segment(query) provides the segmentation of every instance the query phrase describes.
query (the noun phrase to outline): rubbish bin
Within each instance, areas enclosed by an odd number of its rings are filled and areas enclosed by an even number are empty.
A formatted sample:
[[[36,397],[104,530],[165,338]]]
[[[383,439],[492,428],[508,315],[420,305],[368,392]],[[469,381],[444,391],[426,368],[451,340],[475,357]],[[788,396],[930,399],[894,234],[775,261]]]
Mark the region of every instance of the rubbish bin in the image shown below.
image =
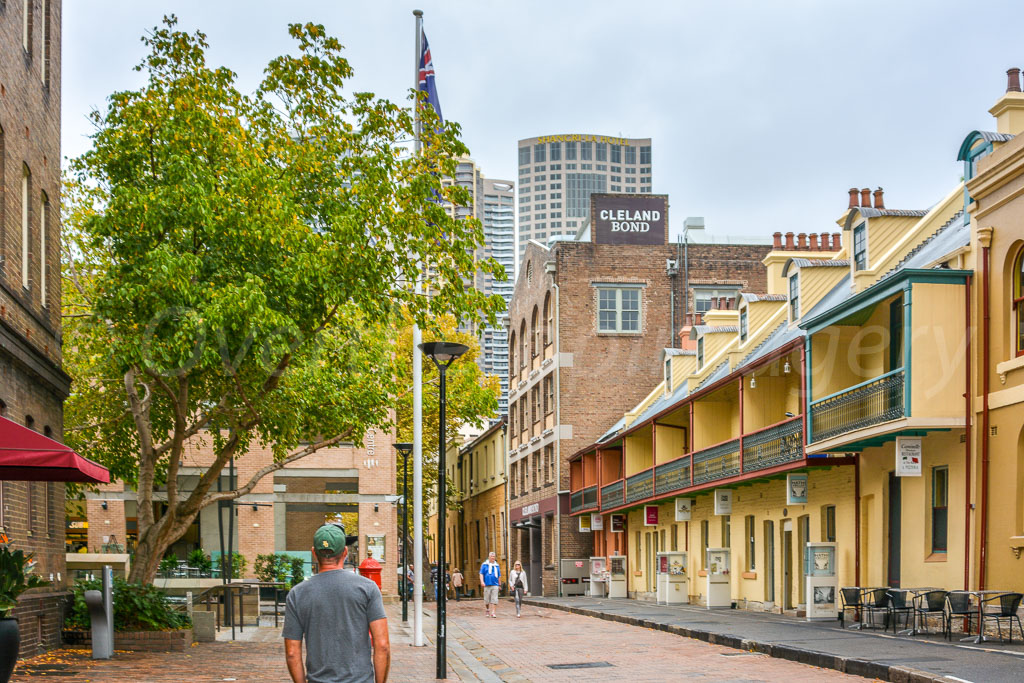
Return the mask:
[[[361,576],[368,578],[373,581],[381,590],[381,578],[382,566],[373,557],[367,557],[359,566],[359,572]]]

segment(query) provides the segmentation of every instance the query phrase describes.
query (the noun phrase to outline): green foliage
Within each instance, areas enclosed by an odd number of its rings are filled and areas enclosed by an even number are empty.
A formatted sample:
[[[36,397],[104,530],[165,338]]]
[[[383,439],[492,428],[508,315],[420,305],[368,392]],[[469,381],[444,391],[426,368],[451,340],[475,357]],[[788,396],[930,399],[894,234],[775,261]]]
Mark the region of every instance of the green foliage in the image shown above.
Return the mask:
[[[65,367],[75,381],[65,408],[67,444],[87,451],[139,493],[139,537],[131,578],[151,580],[163,555],[204,506],[246,494],[274,468],[341,441],[360,442],[368,429],[389,425],[393,397],[401,392],[393,362],[400,311],[429,330],[447,313],[470,323],[494,317],[504,301],[463,285],[477,269],[505,277],[496,261],[474,258],[484,236],[479,221],[451,218],[445,204],[466,205],[468,190],[442,184],[468,149],[458,140],[458,124],[440,124],[430,107],[423,107],[422,155],[414,157],[401,150],[414,135],[412,110],[367,93],[347,94],[343,85],[353,74],[338,41],[317,24],[289,26],[298,53],[271,59],[255,92],[241,93],[232,70],[206,64],[206,35],[180,32],[172,16],[143,39],[150,52],[137,68],[147,79],[140,89],[112,93],[105,109],[94,112],[93,149],[74,161],[63,214],[64,258]],[[271,447],[276,462],[232,491],[216,492],[211,487],[230,458],[242,459],[251,446]],[[176,474],[189,441],[213,451],[213,463],[189,492],[178,492]],[[168,505],[155,513],[151,493],[165,487]],[[426,277],[431,297],[414,295],[412,282]]]
[[[18,597],[27,590],[49,585],[48,581],[33,573],[34,563],[30,554],[25,554],[21,549],[12,551],[5,545],[0,545],[0,618],[9,616],[10,611],[17,605]]]
[[[197,548],[190,552],[187,558],[187,565],[198,570],[201,576],[210,576],[213,565],[209,555],[202,550]]]
[[[304,580],[304,559],[281,553],[258,555],[254,564],[254,570],[256,575],[261,581],[285,583],[289,588]]]
[[[161,561],[158,568],[159,572],[166,575],[176,571],[178,567],[178,560],[176,556],[172,554],[167,554]]]
[[[246,557],[238,552],[233,552],[231,555],[231,578],[235,579],[243,577],[248,563]],[[221,572],[222,576],[227,570],[227,555],[220,556]]]
[[[187,628],[191,627],[191,621],[187,613],[176,611],[164,593],[153,585],[130,583],[116,576],[113,581],[114,627],[115,631],[154,631]],[[102,586],[100,579],[77,582],[72,589],[73,595],[73,602],[65,620],[65,628],[73,630],[86,630],[90,628],[89,612],[84,598],[85,590],[101,590]]]
[[[304,567],[305,561],[299,557],[290,557],[290,576],[289,587],[293,587],[305,579]]]

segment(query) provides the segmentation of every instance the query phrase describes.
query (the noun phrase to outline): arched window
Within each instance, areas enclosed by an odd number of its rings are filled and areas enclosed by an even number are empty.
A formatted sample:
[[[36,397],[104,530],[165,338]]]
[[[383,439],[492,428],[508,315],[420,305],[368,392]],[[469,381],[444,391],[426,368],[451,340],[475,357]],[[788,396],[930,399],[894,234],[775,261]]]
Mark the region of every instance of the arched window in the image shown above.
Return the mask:
[[[551,319],[550,292],[545,297],[543,308],[543,343],[544,347],[551,343]]]
[[[520,363],[521,367],[526,367],[528,358],[527,353],[527,332],[526,321],[523,320],[520,327]]]
[[[517,342],[514,330],[511,334],[509,345],[509,371],[510,377],[515,375],[517,371],[516,360],[516,346]]]
[[[1014,310],[1015,329],[1014,334],[1015,341],[1014,345],[1016,356],[1024,355],[1024,247],[1017,254],[1014,265],[1013,274],[1012,306]]]
[[[538,336],[540,332],[538,328],[538,308],[535,306],[532,313],[531,320],[531,359],[536,357],[538,353]]]

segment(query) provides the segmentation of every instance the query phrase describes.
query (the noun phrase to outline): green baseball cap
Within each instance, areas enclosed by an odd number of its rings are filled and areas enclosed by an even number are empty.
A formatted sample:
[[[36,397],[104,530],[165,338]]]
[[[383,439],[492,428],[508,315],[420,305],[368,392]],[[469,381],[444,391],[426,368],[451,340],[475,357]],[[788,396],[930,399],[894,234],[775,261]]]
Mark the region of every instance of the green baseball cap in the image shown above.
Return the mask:
[[[358,536],[347,536],[344,527],[340,522],[325,523],[314,533],[314,548],[318,551],[329,551],[329,555],[332,556],[339,554],[345,549],[346,545],[354,543],[358,540]]]

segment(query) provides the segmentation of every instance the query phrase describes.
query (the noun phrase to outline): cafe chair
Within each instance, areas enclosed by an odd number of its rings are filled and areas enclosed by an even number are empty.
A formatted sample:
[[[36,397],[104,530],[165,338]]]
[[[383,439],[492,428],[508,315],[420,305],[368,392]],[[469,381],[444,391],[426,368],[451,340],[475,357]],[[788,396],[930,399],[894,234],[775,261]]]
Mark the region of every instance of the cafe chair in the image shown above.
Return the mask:
[[[930,617],[938,617],[942,625],[942,632],[945,633],[947,616],[945,611],[946,599],[949,591],[941,590],[932,590],[918,596],[914,606],[915,630],[917,629],[917,623],[922,625],[922,631],[927,632],[927,619]]]
[[[889,612],[889,589],[885,588],[877,588],[875,589],[869,589],[865,591],[862,620],[866,627],[875,627],[875,623],[872,617],[875,613],[880,613],[884,615],[885,621],[882,628],[887,628]]]
[[[978,616],[978,612],[970,603],[970,593],[959,591],[951,591],[946,595],[947,613],[945,633],[947,640],[951,640],[953,620],[957,618],[963,618],[967,620],[965,634],[970,634],[972,621]]]
[[[1024,594],[1018,593],[1004,593],[989,598],[984,602],[998,602],[998,611],[985,612],[985,620],[995,621],[998,629],[1000,639],[1002,641],[1001,622],[1006,620],[1009,633],[1009,642],[1012,642],[1012,626],[1014,619],[1017,622],[1019,631],[1023,640],[1024,638],[1024,627],[1021,626],[1021,621],[1017,613],[1019,607]]]
[[[839,618],[842,628],[845,628],[845,613],[849,610],[853,611],[855,619],[859,621],[859,615],[863,606],[862,595],[862,589],[857,587],[845,587],[840,589],[841,603]]]
[[[914,606],[911,600],[908,602],[909,591],[898,589],[888,591],[886,626],[887,631],[891,619],[894,634],[897,630],[897,627],[900,615],[903,615],[903,622],[906,627],[913,628],[910,624],[914,617]]]

